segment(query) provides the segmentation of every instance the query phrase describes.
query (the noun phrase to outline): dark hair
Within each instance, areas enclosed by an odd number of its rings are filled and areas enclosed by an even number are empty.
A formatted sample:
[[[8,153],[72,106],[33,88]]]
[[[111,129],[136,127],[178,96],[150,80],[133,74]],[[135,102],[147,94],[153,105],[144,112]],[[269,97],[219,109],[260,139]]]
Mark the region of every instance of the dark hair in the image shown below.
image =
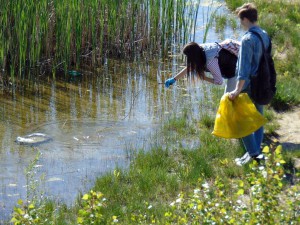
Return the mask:
[[[191,71],[195,71],[200,78],[203,79],[204,77],[204,73],[206,62],[206,58],[204,50],[201,46],[194,42],[189,42],[191,43],[186,44],[183,49],[183,53],[187,56],[187,74],[189,75]]]
[[[236,9],[236,12],[239,18],[243,20],[245,18],[247,18],[252,23],[257,21],[258,19],[258,13],[255,5],[251,3],[245,3],[240,7]]]

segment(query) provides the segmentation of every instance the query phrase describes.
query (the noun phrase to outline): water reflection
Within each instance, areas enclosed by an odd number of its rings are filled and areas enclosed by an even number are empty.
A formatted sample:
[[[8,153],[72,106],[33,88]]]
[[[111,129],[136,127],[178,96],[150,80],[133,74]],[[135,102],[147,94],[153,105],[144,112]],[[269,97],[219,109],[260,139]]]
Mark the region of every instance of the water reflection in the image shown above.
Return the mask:
[[[0,218],[6,217],[10,214],[12,207],[19,198],[26,199],[26,193],[33,194],[27,184],[25,172],[33,159],[40,153],[38,160],[31,172],[35,174],[32,179],[38,180],[39,193],[48,196],[53,196],[67,203],[73,203],[79,191],[84,191],[90,188],[95,177],[112,170],[117,166],[121,168],[128,166],[128,151],[132,149],[149,148],[146,140],[155,126],[161,121],[165,111],[169,111],[172,106],[169,102],[170,97],[168,92],[173,92],[175,98],[177,91],[167,90],[153,78],[152,73],[161,76],[157,69],[159,64],[152,62],[150,67],[149,62],[129,63],[123,63],[111,61],[105,69],[92,73],[83,73],[83,81],[70,83],[60,82],[42,83],[37,94],[26,93],[22,95],[17,94],[12,98],[1,97],[0,141],[2,146],[0,152]],[[16,137],[29,134],[34,132],[44,133],[52,137],[53,141],[34,147],[15,144]],[[166,63],[163,70],[170,72]]]

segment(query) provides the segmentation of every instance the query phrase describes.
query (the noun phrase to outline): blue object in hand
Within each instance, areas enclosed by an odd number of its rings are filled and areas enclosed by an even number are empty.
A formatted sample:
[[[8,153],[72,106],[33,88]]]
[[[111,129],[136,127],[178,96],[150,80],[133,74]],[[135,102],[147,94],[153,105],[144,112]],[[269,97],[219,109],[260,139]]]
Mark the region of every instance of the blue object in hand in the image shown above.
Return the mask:
[[[165,83],[165,87],[167,87],[167,88],[171,85],[173,85],[176,81],[176,79],[174,78],[170,78],[166,80]]]

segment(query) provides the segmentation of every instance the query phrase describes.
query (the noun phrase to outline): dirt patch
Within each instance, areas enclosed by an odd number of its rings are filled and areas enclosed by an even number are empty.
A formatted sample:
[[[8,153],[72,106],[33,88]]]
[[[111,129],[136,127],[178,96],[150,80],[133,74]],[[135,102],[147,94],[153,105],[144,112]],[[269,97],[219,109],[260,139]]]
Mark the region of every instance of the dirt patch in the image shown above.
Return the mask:
[[[293,110],[289,112],[284,113],[280,115],[280,119],[278,121],[280,125],[280,127],[278,131],[277,129],[277,134],[279,135],[278,139],[284,148],[284,149],[291,150],[300,150],[300,107],[298,107]]]

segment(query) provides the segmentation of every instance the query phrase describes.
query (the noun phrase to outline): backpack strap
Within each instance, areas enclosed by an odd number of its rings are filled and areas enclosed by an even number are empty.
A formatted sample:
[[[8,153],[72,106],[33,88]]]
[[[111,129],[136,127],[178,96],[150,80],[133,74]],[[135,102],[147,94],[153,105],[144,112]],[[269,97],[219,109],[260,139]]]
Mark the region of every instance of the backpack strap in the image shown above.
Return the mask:
[[[215,42],[218,46],[220,48],[217,53],[215,57],[213,58],[219,58],[219,52],[223,49],[225,49],[217,42]],[[226,48],[225,50],[227,50]]]
[[[214,42],[221,48],[223,48],[218,42]]]
[[[262,44],[263,52],[265,52],[266,51],[263,40],[261,36],[258,32],[254,31],[250,31],[250,32],[259,38]],[[271,47],[272,49],[271,45],[271,41],[269,37],[269,46],[268,51],[270,54],[271,51]]]
[[[224,48],[217,42],[215,42],[221,50],[222,49]],[[218,53],[217,55],[214,57],[218,57]],[[220,50],[219,49],[219,51],[220,51]]]

